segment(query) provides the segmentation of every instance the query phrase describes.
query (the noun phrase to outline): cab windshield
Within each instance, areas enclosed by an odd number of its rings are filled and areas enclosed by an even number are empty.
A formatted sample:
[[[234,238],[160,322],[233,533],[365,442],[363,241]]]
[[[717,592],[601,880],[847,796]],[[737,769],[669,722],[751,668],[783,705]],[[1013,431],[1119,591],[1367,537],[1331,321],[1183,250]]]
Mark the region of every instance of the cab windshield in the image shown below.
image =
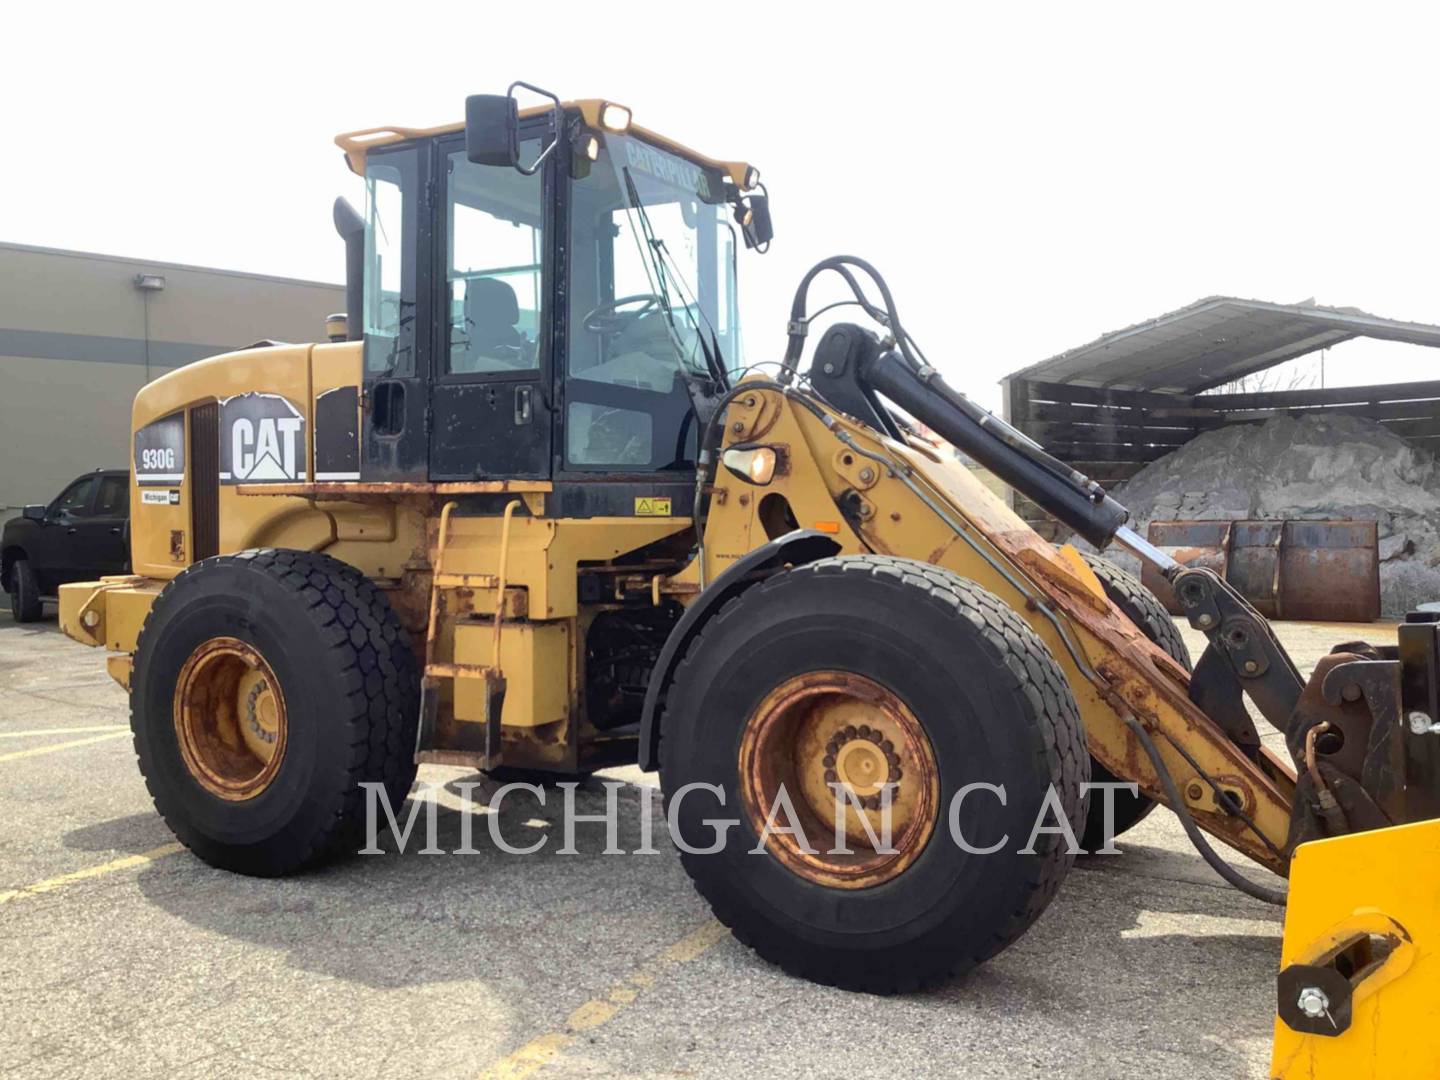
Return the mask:
[[[716,368],[732,371],[741,365],[735,282],[736,235],[730,223],[721,172],[696,164],[633,135],[606,134],[599,158],[573,187],[578,299],[589,307],[576,315],[591,328],[589,348],[572,349],[571,376],[586,377],[586,372],[629,356],[636,378],[645,378],[645,369],[663,364],[667,383],[677,360],[692,372],[708,376]],[[613,332],[609,341],[596,340],[594,327]]]

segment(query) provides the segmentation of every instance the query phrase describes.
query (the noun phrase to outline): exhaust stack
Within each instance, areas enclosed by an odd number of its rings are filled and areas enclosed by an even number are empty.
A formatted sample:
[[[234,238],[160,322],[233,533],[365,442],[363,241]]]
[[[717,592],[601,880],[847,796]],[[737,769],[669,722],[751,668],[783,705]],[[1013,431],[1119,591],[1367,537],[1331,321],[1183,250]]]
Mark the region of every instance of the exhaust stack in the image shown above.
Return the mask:
[[[363,310],[364,226],[364,222],[361,216],[345,198],[339,196],[334,203],[333,219],[337,231],[344,242],[346,271],[345,291],[346,297],[345,340],[363,340]]]

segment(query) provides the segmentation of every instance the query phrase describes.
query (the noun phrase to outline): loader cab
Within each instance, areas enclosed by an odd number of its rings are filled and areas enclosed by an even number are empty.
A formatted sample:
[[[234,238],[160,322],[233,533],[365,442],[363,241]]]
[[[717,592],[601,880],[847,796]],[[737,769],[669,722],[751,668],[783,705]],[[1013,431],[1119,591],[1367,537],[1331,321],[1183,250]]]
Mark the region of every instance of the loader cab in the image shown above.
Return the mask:
[[[363,301],[364,402],[361,479],[386,482],[553,481],[562,512],[578,516],[632,512],[635,488],[673,497],[672,513],[683,514],[690,501],[698,437],[707,409],[741,361],[735,285],[736,232],[731,223],[736,186],[717,164],[688,157],[636,128],[621,132],[587,124],[583,109],[566,106],[559,117],[549,109],[518,117],[516,165],[471,161],[463,130],[428,133],[368,149],[363,162],[366,189]]]

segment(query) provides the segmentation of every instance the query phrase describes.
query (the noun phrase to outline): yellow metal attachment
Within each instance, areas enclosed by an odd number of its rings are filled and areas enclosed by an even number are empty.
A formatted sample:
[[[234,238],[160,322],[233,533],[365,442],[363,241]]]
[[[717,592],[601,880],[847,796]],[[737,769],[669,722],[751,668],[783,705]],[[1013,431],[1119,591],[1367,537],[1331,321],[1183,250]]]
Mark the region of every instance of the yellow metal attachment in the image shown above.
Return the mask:
[[[1435,820],[1316,841],[1298,846],[1292,860],[1281,964],[1281,1002],[1275,1025],[1271,1075],[1278,1080],[1431,1080],[1440,1074],[1440,955],[1440,822]],[[1315,1027],[1335,1034],[1304,1033],[1293,1029],[1285,1015],[1315,1019]]]

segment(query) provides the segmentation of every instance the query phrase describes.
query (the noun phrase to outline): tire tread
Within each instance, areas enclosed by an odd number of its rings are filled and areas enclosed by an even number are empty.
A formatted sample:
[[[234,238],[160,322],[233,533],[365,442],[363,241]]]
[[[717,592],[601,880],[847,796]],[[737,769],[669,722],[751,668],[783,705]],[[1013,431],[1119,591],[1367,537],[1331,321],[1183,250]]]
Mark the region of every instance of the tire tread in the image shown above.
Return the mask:
[[[348,775],[341,798],[326,808],[305,849],[284,853],[273,872],[279,874],[301,870],[342,855],[363,828],[363,782],[383,782],[393,807],[407,796],[416,772],[413,750],[419,688],[418,672],[407,634],[384,594],[360,570],[322,553],[268,548],[248,550],[195,562],[170,581],[147,613],[136,643],[136,663],[147,648],[151,627],[188,584],[228,564],[240,563],[273,579],[303,602],[303,613],[324,647],[338,658],[339,681],[335,712],[346,735],[343,745],[331,747]],[[137,695],[132,684],[131,709],[136,754],[140,756]],[[148,792],[163,816],[152,776],[144,776]],[[184,829],[170,823],[178,838],[193,850]]]
[[[747,596],[755,591],[768,592],[783,589],[803,576],[865,575],[905,593],[905,603],[918,599],[972,624],[995,666],[1009,674],[1013,687],[1032,702],[1040,736],[1034,752],[1036,771],[1071,799],[1066,811],[1077,834],[1084,819],[1082,785],[1088,779],[1090,759],[1076,702],[1062,671],[1044,643],[1018,615],[987,589],[935,565],[886,555],[866,554],[829,557],[773,576],[728,601],[694,639],[676,670],[666,702],[683,700],[685,684],[704,648],[710,627],[738,617]],[[872,968],[847,986],[882,995],[907,992],[946,981],[993,957],[1021,936],[1052,901],[1075,858],[1057,837],[1045,836],[1035,842],[1042,863],[1027,892],[997,933],[952,958],[950,963],[921,973]],[[683,865],[717,916],[739,941],[769,956],[738,910],[729,907],[724,896],[707,886],[707,876],[695,873],[694,856],[682,853]],[[824,965],[806,961],[801,954],[780,952],[773,957],[789,974],[832,985],[837,980]],[[665,733],[669,720],[668,709],[661,726],[660,755],[663,772],[666,755]]]

